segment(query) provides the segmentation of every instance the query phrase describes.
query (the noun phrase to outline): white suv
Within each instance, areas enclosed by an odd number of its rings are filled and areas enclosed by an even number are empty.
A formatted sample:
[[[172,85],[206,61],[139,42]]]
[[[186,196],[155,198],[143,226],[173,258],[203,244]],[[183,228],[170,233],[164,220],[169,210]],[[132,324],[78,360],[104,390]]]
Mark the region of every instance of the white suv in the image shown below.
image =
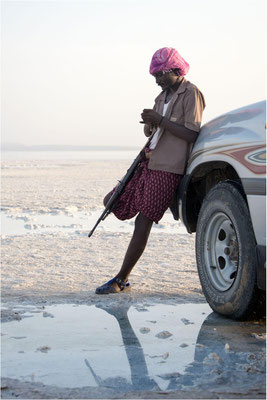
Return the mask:
[[[196,232],[196,256],[199,276],[204,295],[214,311],[235,319],[246,318],[259,308],[265,306],[266,216],[266,148],[265,139],[266,109],[265,100],[227,113],[211,121],[203,126],[191,153],[186,173],[179,190],[178,199],[179,216],[185,225],[189,233]]]

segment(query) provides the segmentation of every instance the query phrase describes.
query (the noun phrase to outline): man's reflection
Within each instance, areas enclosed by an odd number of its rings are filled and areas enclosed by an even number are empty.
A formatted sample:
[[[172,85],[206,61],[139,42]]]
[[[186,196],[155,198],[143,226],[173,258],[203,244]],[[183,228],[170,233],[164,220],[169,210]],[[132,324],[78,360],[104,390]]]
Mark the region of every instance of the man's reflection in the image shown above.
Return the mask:
[[[149,377],[148,371],[142,347],[129,321],[128,315],[129,305],[121,305],[115,306],[96,305],[96,307],[105,311],[116,318],[119,325],[131,372],[131,384],[128,383],[127,380],[121,377],[111,378],[103,380],[98,376],[96,375],[88,361],[85,360],[86,365],[90,370],[96,381],[99,386],[111,386],[115,388],[119,386],[124,390],[155,390],[159,389],[157,383]]]

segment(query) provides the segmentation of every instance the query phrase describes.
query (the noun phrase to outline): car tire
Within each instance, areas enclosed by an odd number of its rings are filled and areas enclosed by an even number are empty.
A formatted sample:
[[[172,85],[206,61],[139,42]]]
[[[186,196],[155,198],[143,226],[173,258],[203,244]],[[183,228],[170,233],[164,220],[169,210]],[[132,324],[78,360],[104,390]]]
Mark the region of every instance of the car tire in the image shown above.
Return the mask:
[[[228,182],[220,182],[207,193],[201,207],[198,219],[196,233],[196,257],[199,277],[206,300],[215,312],[234,319],[245,319],[253,314],[258,307],[257,301],[261,295],[257,285],[257,263],[256,242],[248,208],[245,199],[235,184]]]

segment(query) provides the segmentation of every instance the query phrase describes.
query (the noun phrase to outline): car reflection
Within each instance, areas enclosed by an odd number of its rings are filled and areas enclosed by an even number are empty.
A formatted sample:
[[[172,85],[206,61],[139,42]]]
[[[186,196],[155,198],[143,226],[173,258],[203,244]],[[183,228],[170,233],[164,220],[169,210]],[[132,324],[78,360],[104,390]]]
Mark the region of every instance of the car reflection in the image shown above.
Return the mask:
[[[178,376],[174,374],[167,374],[164,379],[169,380],[168,390],[179,390],[189,386],[205,387],[215,391],[220,391],[220,387],[225,389],[226,384],[229,391],[245,392],[250,391],[254,388],[265,393],[265,380],[266,366],[265,359],[266,355],[265,342],[266,337],[265,330],[265,321],[244,322],[240,322],[229,319],[212,312],[204,321],[199,332],[195,348],[194,361],[186,367],[184,374]]]

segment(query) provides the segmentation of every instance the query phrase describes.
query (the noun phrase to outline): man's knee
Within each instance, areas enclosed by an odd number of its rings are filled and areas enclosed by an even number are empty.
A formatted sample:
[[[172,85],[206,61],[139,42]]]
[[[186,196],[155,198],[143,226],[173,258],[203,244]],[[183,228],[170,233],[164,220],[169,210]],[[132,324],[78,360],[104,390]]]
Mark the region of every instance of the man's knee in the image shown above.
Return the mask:
[[[103,200],[103,203],[105,207],[106,207],[108,200],[108,195],[106,195]]]
[[[149,235],[153,223],[154,222],[140,212],[135,221],[135,228],[134,232],[138,235],[137,236],[143,237],[145,234],[145,236]]]
[[[136,218],[135,223],[136,226],[152,226],[153,222],[154,221],[150,219],[140,212]]]
[[[104,196],[103,203],[106,208],[106,206],[112,194],[112,192],[108,193],[105,197]]]

